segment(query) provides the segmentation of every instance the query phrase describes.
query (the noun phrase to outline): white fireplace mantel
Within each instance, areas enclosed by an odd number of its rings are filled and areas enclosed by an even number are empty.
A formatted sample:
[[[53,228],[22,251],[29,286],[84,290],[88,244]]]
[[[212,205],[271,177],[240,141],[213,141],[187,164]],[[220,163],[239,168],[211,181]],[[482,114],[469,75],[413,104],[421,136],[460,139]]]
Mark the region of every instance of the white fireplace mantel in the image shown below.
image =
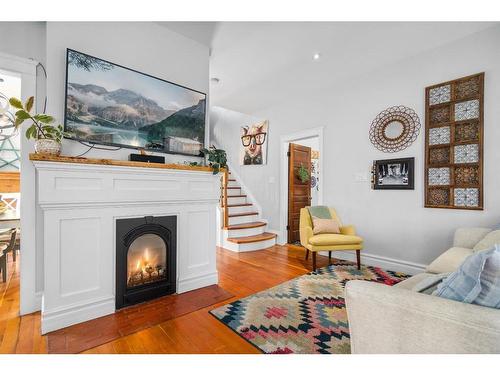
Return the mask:
[[[57,162],[51,161],[33,161],[37,172],[36,180],[37,202],[37,235],[43,238],[38,241],[37,256],[43,256],[42,334],[115,312],[115,272],[116,240],[115,224],[117,219],[150,216],[177,216],[177,294],[218,283],[216,265],[216,212],[220,189],[220,178],[207,171],[198,171]]]

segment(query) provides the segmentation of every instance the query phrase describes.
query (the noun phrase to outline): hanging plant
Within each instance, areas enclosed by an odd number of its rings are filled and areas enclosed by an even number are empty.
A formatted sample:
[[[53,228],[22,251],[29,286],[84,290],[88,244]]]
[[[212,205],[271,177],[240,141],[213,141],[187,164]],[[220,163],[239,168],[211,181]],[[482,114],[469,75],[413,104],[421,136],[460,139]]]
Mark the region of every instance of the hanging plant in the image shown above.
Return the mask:
[[[215,146],[212,146],[208,149],[205,148],[201,150],[204,156],[208,156],[208,160],[209,164],[212,168],[214,174],[219,173],[220,169],[227,167],[227,155],[225,150],[215,148]]]
[[[305,183],[309,181],[310,179],[310,174],[308,169],[303,166],[305,165],[301,164],[299,168],[297,169],[296,173],[297,177],[301,180],[302,183]]]

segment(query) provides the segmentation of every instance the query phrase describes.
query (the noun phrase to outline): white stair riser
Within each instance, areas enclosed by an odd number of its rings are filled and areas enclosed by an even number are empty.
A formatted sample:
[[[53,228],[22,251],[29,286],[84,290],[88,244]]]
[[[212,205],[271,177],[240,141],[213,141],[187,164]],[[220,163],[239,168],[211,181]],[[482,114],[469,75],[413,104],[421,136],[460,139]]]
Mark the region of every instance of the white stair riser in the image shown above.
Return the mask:
[[[227,190],[228,194],[228,196],[234,195],[238,195],[245,194],[243,193],[241,188],[237,188],[239,189],[229,189]]]
[[[264,233],[266,228],[266,225],[254,228],[250,228],[234,230],[226,230],[227,234],[227,238],[241,237],[252,236]]]
[[[277,239],[273,238],[268,240],[250,243],[242,244],[238,244],[227,241],[224,241],[224,248],[236,252],[240,252],[253,251],[262,250],[273,246],[276,244],[276,240]]]
[[[239,187],[240,187],[240,184],[236,181],[229,181],[228,183],[228,187],[234,187],[232,186]]]
[[[229,215],[234,214],[251,212],[255,212],[255,207],[252,205],[248,206],[242,206],[232,207],[228,207],[229,211],[228,210]]]
[[[230,217],[229,220],[229,225],[241,224],[246,223],[258,221],[259,217],[259,215],[249,215],[251,216],[246,216]]]
[[[229,195],[227,200],[229,205],[238,204],[243,204],[247,203],[246,198],[247,197],[231,197]]]

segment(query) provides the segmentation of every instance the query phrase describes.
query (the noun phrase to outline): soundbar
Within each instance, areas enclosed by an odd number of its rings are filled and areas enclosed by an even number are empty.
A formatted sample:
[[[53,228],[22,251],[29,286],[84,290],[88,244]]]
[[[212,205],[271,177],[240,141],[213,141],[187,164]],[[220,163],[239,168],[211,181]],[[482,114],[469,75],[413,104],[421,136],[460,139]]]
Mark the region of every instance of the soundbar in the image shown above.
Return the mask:
[[[140,154],[130,154],[129,157],[129,161],[134,161],[152,163],[160,163],[164,164],[165,162],[165,157],[161,156],[152,155]]]

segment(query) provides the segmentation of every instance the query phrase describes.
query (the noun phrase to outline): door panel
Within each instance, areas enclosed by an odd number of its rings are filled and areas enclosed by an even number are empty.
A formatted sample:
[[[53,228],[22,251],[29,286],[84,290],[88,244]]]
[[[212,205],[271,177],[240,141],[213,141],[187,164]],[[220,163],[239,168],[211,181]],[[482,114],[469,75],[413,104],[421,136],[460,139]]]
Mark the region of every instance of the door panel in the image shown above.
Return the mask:
[[[310,177],[308,182],[303,182],[296,176],[296,171],[302,164],[308,171],[311,177],[311,148],[291,143],[289,146],[289,165],[288,170],[289,174],[288,199],[288,243],[293,243],[300,240],[299,229],[299,225],[300,209],[310,205],[311,200]]]

